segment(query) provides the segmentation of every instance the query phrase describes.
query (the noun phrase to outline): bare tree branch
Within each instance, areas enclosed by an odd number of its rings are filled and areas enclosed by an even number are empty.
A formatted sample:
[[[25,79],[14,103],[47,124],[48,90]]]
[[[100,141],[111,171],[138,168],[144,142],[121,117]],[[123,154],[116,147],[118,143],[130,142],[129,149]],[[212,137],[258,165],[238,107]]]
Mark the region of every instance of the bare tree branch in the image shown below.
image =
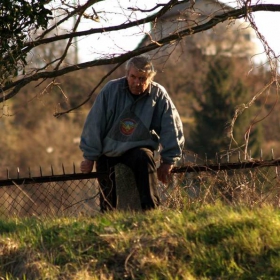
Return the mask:
[[[77,109],[81,107],[89,101],[96,90],[102,83],[105,79],[111,75],[116,69],[120,67],[123,63],[122,62],[118,64],[116,66],[104,76],[102,78],[90,93],[89,93],[87,98],[78,105],[68,110],[63,112],[59,112],[54,114],[55,117],[59,117],[63,115],[71,112],[72,111]]]
[[[205,23],[197,25],[191,28],[184,29],[155,42],[153,42],[146,46],[140,47],[132,51],[107,59],[100,59],[65,67],[61,69],[57,69],[50,71],[38,72],[29,76],[11,82],[4,86],[0,87],[3,96],[0,99],[0,103],[15,96],[22,87],[33,81],[37,81],[41,79],[46,79],[58,77],[74,71],[76,71],[90,67],[105,65],[122,64],[131,57],[154,50],[166,45],[172,44],[181,40],[185,37],[211,29],[218,24],[228,20],[243,18],[254,12],[263,11],[269,11],[276,12],[280,11],[280,5],[266,4],[259,4],[255,5],[249,6],[246,5],[240,8],[227,11],[219,15],[214,16]],[[30,51],[33,47],[61,40],[93,34],[120,30],[141,24],[153,21],[164,14],[173,6],[183,2],[176,0],[172,0],[167,4],[156,14],[143,19],[116,26],[113,26],[105,28],[92,29],[84,31],[71,33],[49,38],[41,39],[37,41],[31,42],[25,44],[25,50],[26,52]],[[87,4],[91,4],[96,1],[88,1]],[[84,11],[85,6],[78,11]]]
[[[79,37],[96,34],[101,34],[107,32],[123,30],[129,28],[154,21],[156,18],[160,17],[173,7],[174,5],[179,4],[177,0],[171,0],[169,3],[165,4],[163,8],[160,11],[153,15],[145,18],[116,26],[98,28],[77,32],[73,32],[48,38],[41,39],[34,41],[25,43],[22,52],[26,53],[30,52],[33,48],[37,46],[71,38],[75,37]],[[45,36],[48,33],[58,25],[54,25],[54,26],[45,32],[44,33]],[[68,17],[59,22],[59,24],[71,18],[67,16]],[[77,13],[71,12],[72,16]],[[82,8],[87,8],[86,6]],[[40,38],[44,37],[42,35]],[[78,9],[81,11],[81,8]],[[95,2],[97,1],[92,1]]]
[[[79,6],[71,12],[67,14],[67,16],[63,18],[63,19],[58,22],[41,34],[38,38],[43,38],[49,33],[53,30],[59,25],[65,22],[75,15],[79,15],[83,14],[83,13],[86,9],[92,5],[97,3],[98,2],[105,1],[103,0],[89,0],[88,2],[81,6]]]

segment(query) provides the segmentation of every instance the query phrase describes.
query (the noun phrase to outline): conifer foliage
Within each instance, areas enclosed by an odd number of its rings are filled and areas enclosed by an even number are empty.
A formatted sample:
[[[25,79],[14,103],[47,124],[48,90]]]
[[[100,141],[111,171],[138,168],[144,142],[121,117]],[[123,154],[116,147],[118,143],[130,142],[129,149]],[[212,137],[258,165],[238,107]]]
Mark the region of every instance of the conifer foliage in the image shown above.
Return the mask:
[[[244,100],[248,100],[249,94],[249,89],[239,77],[234,75],[234,62],[232,58],[220,57],[216,57],[209,64],[209,70],[206,76],[203,87],[204,91],[202,96],[196,96],[197,106],[194,110],[195,125],[190,134],[190,145],[193,150],[201,155],[207,154],[208,157],[215,158],[216,153],[235,148],[245,145],[244,138],[254,114],[253,110],[246,110],[241,117],[236,120],[233,131],[234,142],[231,137],[229,124],[234,116],[235,111],[238,105],[244,103]],[[260,127],[256,127],[251,133],[249,147],[253,154],[259,150],[260,136]]]
[[[6,0],[2,0],[0,4],[0,33],[1,37],[0,42],[0,54],[2,59],[0,63],[0,82],[5,81],[6,78],[10,76],[17,77],[18,70],[24,68],[27,63],[26,58],[29,49],[24,45],[30,38],[32,32],[36,32],[39,28],[43,29],[47,28],[48,22],[51,17],[52,12],[43,5],[48,1],[36,0],[29,1],[23,0],[18,0],[14,1]]]

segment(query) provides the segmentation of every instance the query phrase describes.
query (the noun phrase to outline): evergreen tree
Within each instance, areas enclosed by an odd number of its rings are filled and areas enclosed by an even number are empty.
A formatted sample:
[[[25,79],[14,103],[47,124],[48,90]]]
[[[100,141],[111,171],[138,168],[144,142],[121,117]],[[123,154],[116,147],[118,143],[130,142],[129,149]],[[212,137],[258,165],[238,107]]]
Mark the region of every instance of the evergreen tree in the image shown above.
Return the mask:
[[[210,63],[209,68],[204,85],[204,91],[203,96],[196,96],[196,100],[199,105],[194,110],[195,126],[190,132],[190,148],[201,155],[207,154],[207,157],[214,159],[217,153],[238,147],[245,143],[244,135],[250,124],[253,112],[251,108],[244,111],[237,119],[234,126],[233,135],[237,143],[231,140],[228,127],[234,115],[237,106],[247,101],[248,97],[248,89],[242,80],[234,75],[234,63],[231,58],[217,57]],[[250,136],[248,151],[250,150],[253,156],[259,150],[261,138],[261,128],[259,126],[252,129]]]

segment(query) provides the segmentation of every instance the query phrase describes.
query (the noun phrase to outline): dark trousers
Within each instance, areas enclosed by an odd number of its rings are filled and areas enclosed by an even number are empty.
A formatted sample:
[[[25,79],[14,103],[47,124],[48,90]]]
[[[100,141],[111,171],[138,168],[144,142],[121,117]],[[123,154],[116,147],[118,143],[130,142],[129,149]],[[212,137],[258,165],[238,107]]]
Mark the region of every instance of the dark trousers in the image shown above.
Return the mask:
[[[103,155],[96,161],[96,172],[108,172],[109,176],[98,179],[100,187],[100,208],[102,212],[116,208],[117,204],[116,189],[114,166],[119,163],[125,164],[126,166],[130,167],[135,177],[136,184],[139,194],[142,209],[147,210],[152,209],[159,205],[160,202],[157,187],[157,176],[156,165],[154,160],[153,153],[149,148],[136,148],[129,150],[120,157],[108,157]]]

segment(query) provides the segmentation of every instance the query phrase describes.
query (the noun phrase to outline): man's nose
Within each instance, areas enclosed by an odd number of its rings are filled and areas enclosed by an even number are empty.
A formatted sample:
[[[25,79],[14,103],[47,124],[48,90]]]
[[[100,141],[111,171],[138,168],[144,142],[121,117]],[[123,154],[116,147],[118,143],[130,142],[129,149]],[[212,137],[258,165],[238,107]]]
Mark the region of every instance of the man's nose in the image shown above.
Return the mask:
[[[141,85],[142,83],[142,82],[140,78],[136,78],[135,81],[136,86],[137,85]]]

